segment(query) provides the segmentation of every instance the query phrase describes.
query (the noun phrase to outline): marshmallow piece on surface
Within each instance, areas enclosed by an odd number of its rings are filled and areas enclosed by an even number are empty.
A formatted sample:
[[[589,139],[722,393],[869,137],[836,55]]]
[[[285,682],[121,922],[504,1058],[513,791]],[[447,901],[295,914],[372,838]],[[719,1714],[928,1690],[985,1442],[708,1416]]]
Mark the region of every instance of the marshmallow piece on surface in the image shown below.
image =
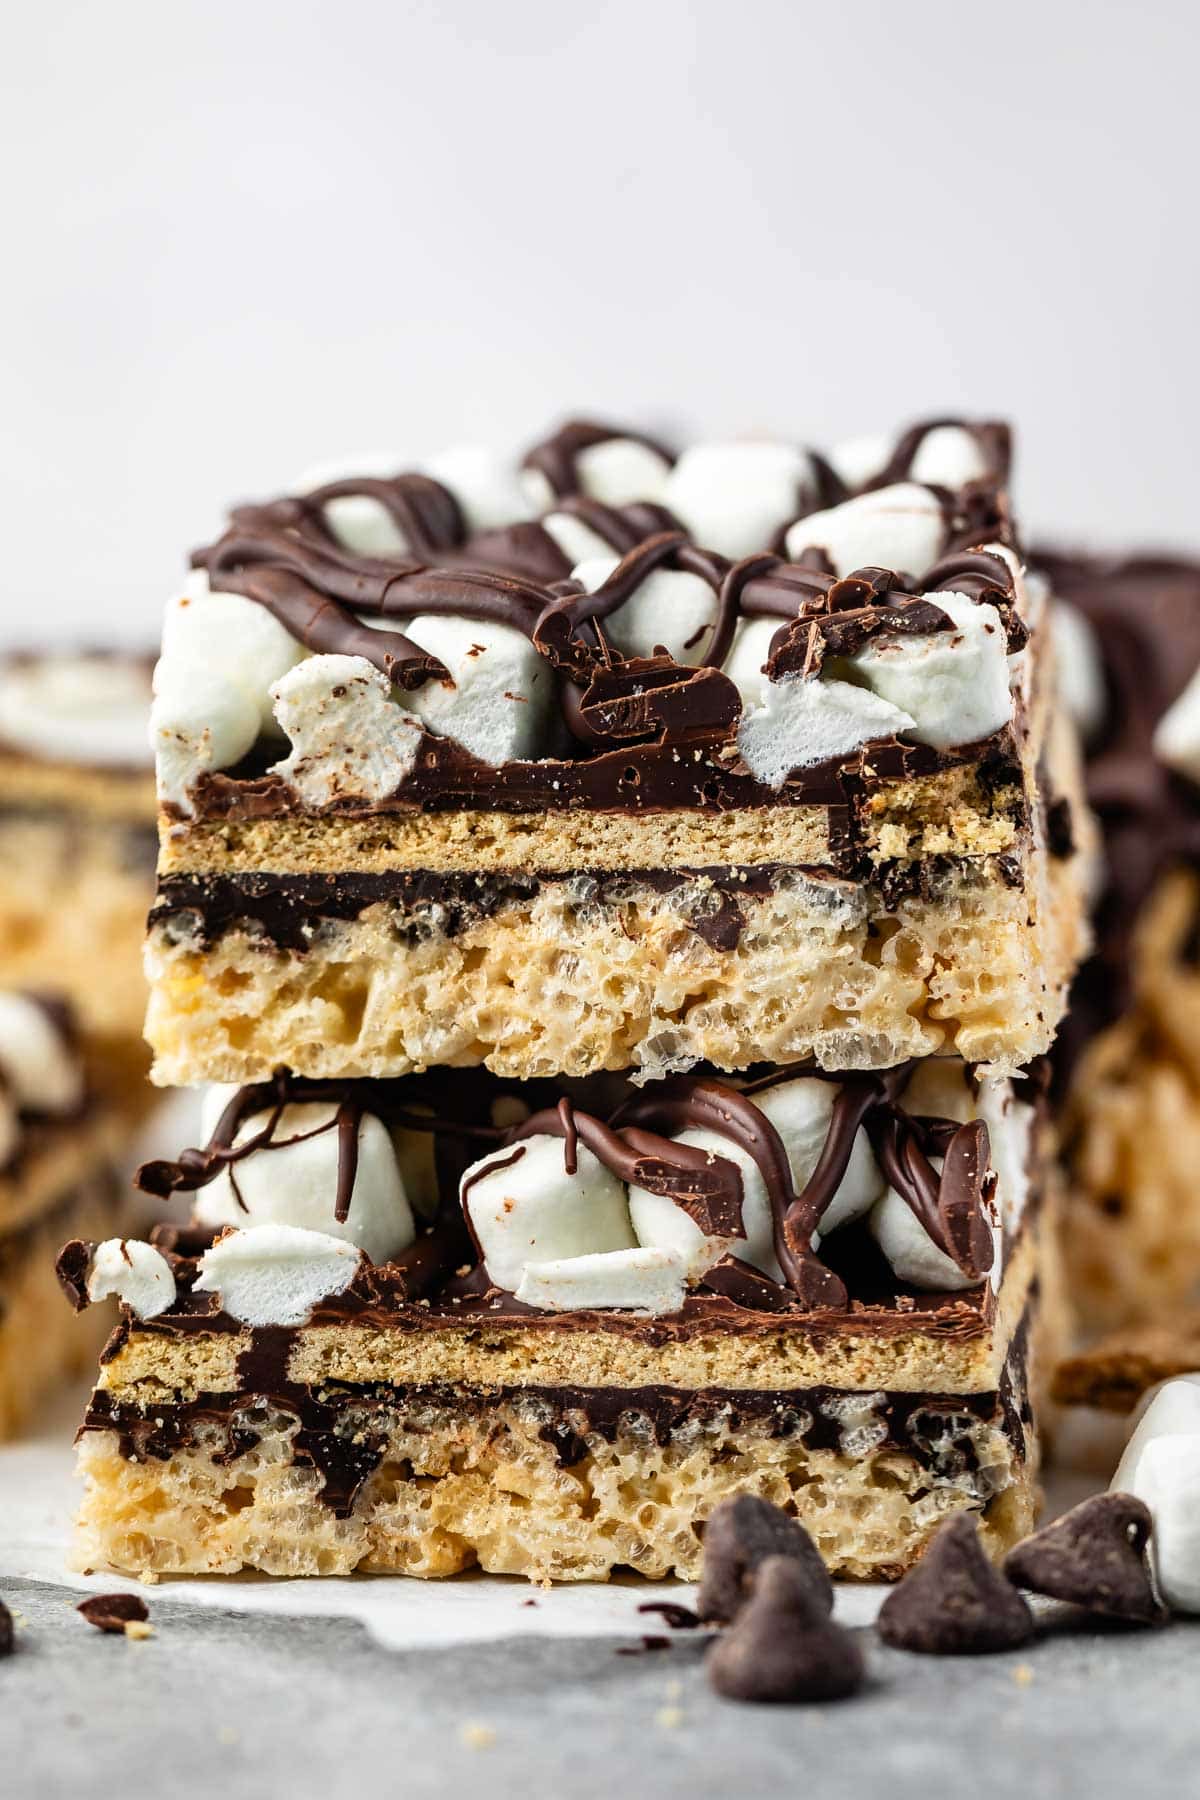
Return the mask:
[[[711,587],[698,576],[680,570],[656,569],[644,578],[627,601],[603,620],[603,628],[618,650],[629,656],[651,656],[656,646],[663,645],[677,662],[689,667],[701,664],[715,623],[717,598]],[[621,559],[611,554],[579,565],[573,570],[573,579],[580,582],[588,592],[595,592],[615,569]]]
[[[871,1232],[898,1279],[922,1290],[953,1292],[980,1285],[965,1274],[952,1259],[934,1243],[902,1197],[890,1188],[872,1210],[867,1221]],[[932,1159],[934,1168],[940,1168],[940,1159]]]
[[[792,444],[764,441],[701,444],[684,451],[664,483],[661,499],[698,545],[736,559],[769,548],[780,527],[793,518],[813,489],[812,465],[806,453]]]
[[[258,702],[249,691],[218,672],[199,667],[189,678],[173,669],[164,671],[151,709],[150,740],[155,753],[158,795],[185,814],[193,811],[190,789],[199,775],[232,767],[253,748],[262,727]]]
[[[628,1309],[651,1314],[675,1313],[681,1308],[685,1295],[685,1262],[680,1255],[658,1248],[634,1248],[526,1264],[515,1298],[524,1303],[549,1311],[570,1311],[580,1309]]]
[[[414,1242],[415,1227],[390,1135],[379,1117],[365,1113],[359,1126],[357,1170],[347,1220],[335,1220],[339,1142],[336,1104],[308,1103],[285,1107],[275,1131],[276,1148],[264,1148],[251,1153],[194,1193],[193,1212],[198,1223],[211,1227],[268,1224],[301,1227],[358,1246],[378,1265],[397,1255]],[[247,1119],[236,1134],[235,1144],[240,1146],[263,1130],[270,1108]]]
[[[421,472],[440,482],[453,493],[458,503],[468,535],[523,521],[532,516],[532,508],[515,466],[485,446],[465,445],[453,447],[417,465]]]
[[[270,733],[276,729],[269,689],[308,653],[265,607],[241,595],[212,590],[205,569],[190,572],[182,591],[168,603],[164,617],[160,659],[154,675],[154,693],[176,693],[191,683],[200,669],[217,675],[255,701],[262,729]]]
[[[389,796],[412,771],[421,737],[419,721],[392,699],[392,688],[385,675],[362,656],[320,655],[307,658],[275,684],[272,691],[278,723],[292,743],[291,753],[270,771],[289,782],[307,804],[319,808],[344,795],[379,800]]]
[[[1200,1613],[1200,1435],[1171,1434],[1153,1436],[1144,1442],[1132,1471],[1118,1489],[1114,1480],[1114,1491],[1129,1492],[1149,1506],[1154,1525],[1149,1547],[1159,1595],[1172,1610],[1184,1613]]]
[[[86,1283],[87,1298],[94,1303],[113,1296],[130,1307],[140,1319],[150,1319],[169,1309],[176,1299],[176,1281],[170,1265],[159,1250],[142,1240],[113,1238],[97,1244],[90,1260]]]
[[[148,764],[147,725],[151,699],[146,673],[132,658],[99,655],[51,656],[0,666],[0,739],[27,754],[52,761],[122,768]]]
[[[879,633],[849,660],[849,665],[876,695],[912,716],[907,735],[938,750],[973,743],[1006,726],[1013,716],[1006,634],[996,608],[953,592],[939,592],[929,597],[952,621],[952,629],[927,634]]]
[[[723,672],[733,681],[741,696],[744,713],[763,703],[768,683],[765,671],[772,640],[785,621],[768,618],[745,618],[738,621],[730,648],[723,665]]]
[[[0,1065],[13,1101],[21,1111],[55,1114],[68,1113],[78,1106],[83,1097],[84,1081],[80,1060],[46,1010],[35,1000],[19,992],[4,991],[0,993]]]
[[[834,1102],[841,1090],[835,1083],[804,1077],[780,1083],[752,1096],[753,1102],[775,1127],[787,1151],[794,1190],[799,1194],[815,1169],[827,1139]],[[822,1237],[868,1212],[882,1197],[885,1185],[864,1130],[858,1129],[846,1172],[822,1217],[819,1228]]]
[[[1197,670],[1179,696],[1161,717],[1154,733],[1153,745],[1155,755],[1161,763],[1194,781],[1200,782],[1200,670]]]
[[[1108,694],[1101,651],[1095,631],[1085,614],[1071,602],[1054,599],[1049,613],[1059,696],[1085,743],[1094,741],[1104,725],[1108,706]]]
[[[1171,1378],[1157,1384],[1143,1395],[1132,1416],[1130,1432],[1110,1486],[1113,1491],[1132,1491],[1138,1463],[1147,1445],[1158,1437],[1184,1436],[1200,1438],[1200,1373],[1191,1373]]]
[[[942,507],[934,494],[910,481],[861,494],[825,511],[810,514],[790,527],[786,540],[787,556],[796,561],[807,548],[823,549],[840,577],[867,566],[878,566],[919,578],[939,558],[946,536]]]
[[[453,684],[431,679],[405,698],[407,707],[431,729],[449,738],[490,766],[536,756],[545,738],[553,681],[550,668],[523,633],[505,624],[446,615],[419,615],[404,625],[404,634],[439,660],[448,671]]]
[[[973,481],[981,479],[989,473],[989,463],[981,444],[974,434],[960,425],[947,424],[935,427],[923,436],[910,466],[909,475],[913,482],[935,485],[955,491]]]
[[[688,1280],[697,1281],[727,1251],[779,1281],[783,1278],[773,1247],[773,1218],[765,1182],[752,1156],[724,1135],[702,1127],[693,1127],[673,1135],[673,1140],[735,1163],[741,1174],[743,1199],[743,1237],[708,1237],[690,1216],[670,1198],[632,1185],[629,1191],[630,1214],[639,1244],[672,1252],[682,1259]]]
[[[499,1288],[516,1293],[529,1262],[558,1262],[596,1253],[636,1248],[630,1221],[626,1186],[582,1143],[577,1146],[577,1173],[566,1173],[564,1140],[548,1135],[535,1135],[477,1161],[463,1176],[464,1205],[490,1277]],[[516,1149],[524,1153],[511,1161]]]
[[[307,1322],[316,1303],[344,1291],[352,1283],[362,1257],[357,1246],[325,1233],[281,1224],[263,1224],[230,1231],[217,1239],[201,1258],[194,1290],[219,1294],[223,1311],[250,1326],[298,1326]]]
[[[791,770],[852,753],[865,744],[914,729],[914,720],[910,713],[867,688],[831,678],[788,675],[778,682],[766,682],[762,703],[743,714],[736,736],[739,753],[756,779],[773,788],[780,788]]]

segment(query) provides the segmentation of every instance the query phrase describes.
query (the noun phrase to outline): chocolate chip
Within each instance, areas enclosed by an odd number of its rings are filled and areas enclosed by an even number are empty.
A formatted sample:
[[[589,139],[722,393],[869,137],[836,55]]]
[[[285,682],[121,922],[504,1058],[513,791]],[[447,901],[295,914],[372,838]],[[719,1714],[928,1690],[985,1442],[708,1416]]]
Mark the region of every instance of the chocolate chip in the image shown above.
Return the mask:
[[[78,1604],[77,1610],[87,1622],[103,1632],[122,1633],[128,1623],[144,1623],[148,1618],[148,1609],[142,1598],[131,1594],[115,1593],[91,1597]]]
[[[1106,1493],[1088,1499],[1010,1551],[1003,1566],[1006,1576],[1020,1586],[1107,1617],[1142,1623],[1162,1623],[1170,1615],[1154,1591],[1146,1550],[1152,1530],[1151,1512],[1143,1502],[1128,1494]]]
[[[707,1522],[703,1542],[703,1572],[697,1600],[698,1615],[705,1621],[727,1622],[733,1619],[746,1599],[756,1570],[767,1558],[783,1556],[793,1560],[802,1572],[820,1612],[827,1617],[833,1612],[833,1587],[819,1552],[802,1526],[778,1507],[752,1494],[742,1494],[721,1502]]]
[[[0,1658],[13,1654],[15,1647],[15,1632],[12,1614],[4,1602],[0,1600]]]
[[[977,1523],[973,1517],[961,1512],[943,1522],[917,1565],[885,1600],[876,1623],[880,1636],[892,1646],[931,1654],[970,1654],[996,1651],[1024,1644],[1033,1635],[1034,1621],[1026,1602],[1008,1580],[991,1565],[980,1542]]]
[[[750,1597],[744,1603],[734,1624],[715,1644],[706,1661],[709,1678],[716,1691],[729,1699],[762,1702],[787,1702],[838,1699],[854,1693],[865,1680],[865,1664],[856,1638],[830,1620],[800,1560],[787,1555],[769,1557],[759,1565]]]

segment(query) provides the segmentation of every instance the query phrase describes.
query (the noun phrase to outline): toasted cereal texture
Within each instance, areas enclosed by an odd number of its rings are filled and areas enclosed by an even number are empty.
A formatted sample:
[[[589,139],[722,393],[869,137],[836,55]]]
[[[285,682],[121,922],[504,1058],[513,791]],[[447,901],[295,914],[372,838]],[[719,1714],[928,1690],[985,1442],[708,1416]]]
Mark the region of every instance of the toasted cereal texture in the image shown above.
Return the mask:
[[[933,1475],[904,1452],[808,1450],[802,1438],[718,1415],[682,1426],[661,1446],[644,1417],[627,1413],[611,1444],[582,1415],[553,1411],[545,1399],[531,1395],[483,1409],[410,1395],[402,1407],[371,1411],[362,1428],[384,1436],[383,1461],[359,1491],[349,1517],[341,1519],[319,1499],[321,1475],[291,1462],[296,1420],[265,1402],[239,1418],[258,1434],[255,1446],[226,1460],[227,1427],[214,1421],[197,1425],[195,1443],[163,1459],[127,1460],[116,1431],[85,1432],[78,1453],[86,1490],[75,1546],[77,1566],[111,1566],[131,1574],[263,1572],[290,1576],[364,1572],[446,1577],[472,1567],[552,1581],[604,1579],[621,1566],[653,1578],[699,1575],[701,1524],[722,1499],[748,1490],[784,1507],[806,1526],[833,1573],[866,1578],[896,1578],[914,1561],[941,1519],[964,1508],[979,1513],[990,1552],[999,1555],[1033,1527],[1036,1451],[1022,1458],[996,1423],[974,1421],[971,1455],[947,1459],[945,1474]],[[581,1432],[584,1453],[566,1467],[542,1434],[549,1424]]]

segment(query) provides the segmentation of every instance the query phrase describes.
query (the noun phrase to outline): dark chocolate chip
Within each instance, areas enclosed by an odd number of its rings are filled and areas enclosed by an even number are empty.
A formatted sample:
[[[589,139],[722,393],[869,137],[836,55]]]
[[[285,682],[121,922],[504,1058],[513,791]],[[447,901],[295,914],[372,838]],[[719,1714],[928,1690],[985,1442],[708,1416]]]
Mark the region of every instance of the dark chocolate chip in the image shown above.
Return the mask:
[[[0,1600],[0,1657],[11,1655],[15,1649],[15,1632],[12,1614],[4,1602]]]
[[[1169,1612],[1155,1593],[1146,1552],[1152,1529],[1151,1513],[1142,1501],[1125,1493],[1105,1493],[1088,1499],[1008,1552],[1003,1568],[1010,1581],[1041,1594],[1083,1607],[1098,1615],[1140,1623],[1163,1623]]]
[[[769,1557],[786,1557],[794,1560],[804,1577],[819,1611],[827,1618],[833,1611],[833,1585],[818,1551],[803,1526],[778,1507],[752,1494],[743,1494],[721,1502],[705,1525],[703,1568],[697,1603],[698,1616],[705,1621],[727,1622],[733,1619],[748,1596],[756,1569]]]
[[[960,1512],[942,1523],[919,1562],[883,1603],[876,1626],[882,1639],[894,1647],[933,1654],[976,1654],[1012,1648],[1029,1641],[1034,1629],[1033,1614],[1014,1586],[989,1562],[981,1544],[975,1517]]]
[[[77,1610],[87,1622],[103,1632],[112,1633],[123,1633],[127,1624],[145,1622],[149,1617],[147,1605],[140,1597],[131,1594],[115,1593],[91,1597],[78,1604]]]
[[[791,1555],[769,1557],[758,1566],[751,1593],[730,1629],[717,1640],[707,1659],[708,1676],[715,1690],[729,1699],[763,1702],[818,1701],[845,1697],[857,1691],[865,1679],[865,1664],[859,1645],[851,1634],[833,1623],[817,1597],[803,1564]]]

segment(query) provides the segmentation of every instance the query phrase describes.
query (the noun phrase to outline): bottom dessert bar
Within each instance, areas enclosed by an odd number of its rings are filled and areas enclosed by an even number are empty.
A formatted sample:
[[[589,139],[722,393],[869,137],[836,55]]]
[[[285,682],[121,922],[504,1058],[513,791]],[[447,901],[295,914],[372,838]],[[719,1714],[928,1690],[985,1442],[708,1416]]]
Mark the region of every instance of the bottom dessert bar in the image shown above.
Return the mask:
[[[59,1274],[78,1307],[115,1291],[125,1303],[79,1437],[85,1492],[77,1550],[81,1563],[138,1573],[451,1574],[473,1567],[549,1580],[696,1574],[704,1521],[725,1496],[751,1490],[788,1507],[809,1529],[832,1570],[858,1577],[895,1577],[911,1564],[946,1513],[972,1510],[997,1552],[1029,1530],[1037,1498],[1036,1400],[1063,1324],[1039,1105],[1010,1084],[947,1060],[834,1079],[778,1068],[745,1083],[694,1075],[638,1089],[622,1078],[518,1085],[479,1072],[327,1085],[288,1078],[210,1096],[208,1145],[141,1171],[148,1191],[194,1193],[191,1224],[158,1228],[151,1243],[66,1247]]]

